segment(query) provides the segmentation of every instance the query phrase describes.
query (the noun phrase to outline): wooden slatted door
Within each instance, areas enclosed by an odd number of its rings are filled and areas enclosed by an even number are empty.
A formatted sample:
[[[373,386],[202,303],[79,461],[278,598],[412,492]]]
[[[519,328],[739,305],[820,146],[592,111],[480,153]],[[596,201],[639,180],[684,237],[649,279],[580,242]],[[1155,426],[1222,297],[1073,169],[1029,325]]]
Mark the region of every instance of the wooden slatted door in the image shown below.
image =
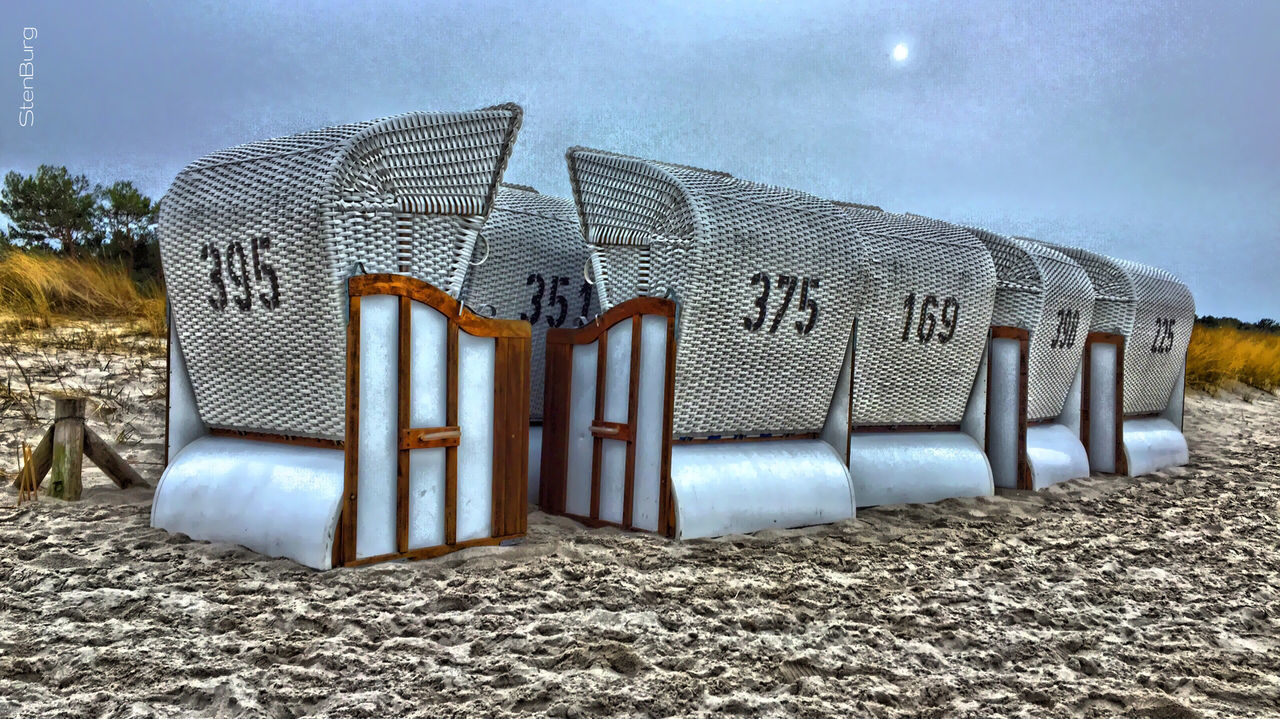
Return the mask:
[[[526,496],[528,453],[530,328],[527,322],[482,318],[467,311],[452,297],[427,283],[403,275],[375,274],[351,277],[348,335],[346,462],[343,503],[335,546],[335,564],[357,565],[402,558],[427,558],[475,545],[496,544],[524,536],[527,517]]]
[[[671,427],[674,380],[675,303],[659,298],[637,298],[615,307],[580,329],[550,329],[547,338],[540,504],[545,511],[565,515],[591,526],[611,526],[673,534],[670,476]]]

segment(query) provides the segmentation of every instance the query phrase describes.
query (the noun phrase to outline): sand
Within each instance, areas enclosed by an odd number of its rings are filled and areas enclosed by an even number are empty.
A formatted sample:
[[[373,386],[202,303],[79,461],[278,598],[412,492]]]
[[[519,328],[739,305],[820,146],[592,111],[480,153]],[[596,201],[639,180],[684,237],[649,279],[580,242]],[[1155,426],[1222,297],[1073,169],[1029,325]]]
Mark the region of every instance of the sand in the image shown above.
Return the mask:
[[[0,716],[544,716],[1195,717],[1280,715],[1280,398],[1250,393],[1250,398],[1191,396],[1187,416],[1192,465],[1135,480],[1097,477],[1034,493],[869,510],[840,525],[682,543],[612,530],[592,530],[535,512],[524,546],[467,550],[441,559],[320,573],[229,545],[195,542],[148,527],[149,489],[118,490],[99,475],[87,473],[85,500],[0,509]],[[155,392],[164,357],[130,346],[132,369],[95,379],[116,406],[93,424],[155,481],[161,454],[163,395]],[[35,424],[9,405],[1,418],[8,473],[17,435],[36,440]],[[93,367],[76,365],[94,352],[69,349],[70,382]]]

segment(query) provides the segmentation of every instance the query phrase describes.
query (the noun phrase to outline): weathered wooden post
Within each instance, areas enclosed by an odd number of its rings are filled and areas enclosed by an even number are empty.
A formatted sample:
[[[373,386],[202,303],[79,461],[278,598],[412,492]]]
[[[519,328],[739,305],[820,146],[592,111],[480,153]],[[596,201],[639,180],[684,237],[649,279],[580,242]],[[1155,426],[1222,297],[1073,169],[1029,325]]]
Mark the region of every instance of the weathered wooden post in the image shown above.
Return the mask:
[[[82,458],[86,455],[121,489],[137,484],[147,485],[140,475],[101,438],[85,426],[85,398],[65,395],[55,397],[55,417],[53,426],[48,430],[20,473],[16,485],[20,483],[23,473],[33,472],[32,490],[36,488],[48,472],[53,474],[46,490],[47,496],[74,501],[80,499],[82,488]]]
[[[72,501],[80,499],[82,488],[81,476],[84,445],[84,417],[85,399],[78,397],[64,397],[55,397],[55,415],[53,429],[53,448],[51,481],[47,489],[48,496]]]

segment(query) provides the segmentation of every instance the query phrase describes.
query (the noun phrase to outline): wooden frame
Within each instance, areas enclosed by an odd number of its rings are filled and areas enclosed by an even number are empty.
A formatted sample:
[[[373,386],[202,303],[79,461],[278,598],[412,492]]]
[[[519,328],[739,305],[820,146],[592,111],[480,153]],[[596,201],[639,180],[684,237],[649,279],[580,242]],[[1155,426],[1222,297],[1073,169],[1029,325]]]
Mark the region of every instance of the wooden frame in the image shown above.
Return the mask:
[[[1094,344],[1111,344],[1116,346],[1116,364],[1115,411],[1114,415],[1115,429],[1114,466],[1115,474],[1126,475],[1128,471],[1123,445],[1123,406],[1124,358],[1126,339],[1124,335],[1112,333],[1090,332],[1086,336],[1082,359],[1081,414],[1081,439],[1087,451],[1090,447],[1091,389],[1091,357]]]
[[[1019,345],[1018,400],[1017,437],[1018,455],[1016,467],[1017,479],[1017,489],[1030,491],[1034,487],[1027,455],[1027,444],[1028,418],[1029,344],[1030,334],[1028,330],[1010,326],[992,326],[987,349],[988,354],[987,361],[986,428],[984,435],[984,453],[990,456],[991,433],[990,429],[991,415],[991,385],[993,369],[990,354],[993,341],[997,339],[1015,339]]]
[[[816,439],[820,437],[820,433],[816,432],[806,433],[788,433],[749,435],[742,434],[729,436],[721,435],[690,437],[679,437],[672,440],[677,444],[709,444],[733,442],[747,442],[804,439]]]
[[[170,391],[172,367],[171,346],[174,329],[168,300],[166,297],[165,306],[165,318],[166,330],[165,353],[165,427],[162,472],[168,468],[169,462],[171,399]]]
[[[529,377],[532,327],[525,321],[482,318],[465,309],[456,299],[430,284],[405,275],[367,274],[348,279],[349,315],[347,334],[346,421],[344,488],[340,518],[335,536],[333,565],[356,566],[397,559],[419,559],[439,556],[471,546],[494,545],[523,536],[527,528],[526,498],[528,471]],[[356,556],[356,529],[358,500],[359,380],[360,348],[360,307],[363,296],[399,296],[397,428],[397,473],[396,552],[361,559]],[[457,541],[457,454],[462,433],[458,425],[459,331],[472,336],[494,338],[495,354],[491,536]],[[446,367],[446,424],[440,427],[410,427],[411,302],[419,302],[440,312],[447,320]],[[445,449],[444,544],[425,547],[409,547],[409,453],[415,449],[441,448]]]
[[[642,340],[641,329],[642,317],[646,315],[664,316],[667,322],[664,415],[659,491],[658,532],[674,537],[675,527],[670,476],[674,391],[676,305],[672,300],[641,296],[615,306],[581,328],[548,329],[543,422],[541,481],[539,503],[544,511],[569,517],[591,527],[612,526],[633,530],[635,454]],[[597,342],[596,390],[594,412],[590,428],[593,440],[589,517],[566,512],[570,409],[571,405],[573,347]],[[628,320],[631,324],[630,367],[628,381],[628,417],[625,423],[604,420],[605,381],[607,370],[607,331]],[[600,519],[601,470],[604,441],[626,442],[622,522],[618,523]]]
[[[218,427],[208,427],[208,433],[213,436],[238,438],[298,446],[341,450],[346,445],[344,441],[323,438],[248,431]]]

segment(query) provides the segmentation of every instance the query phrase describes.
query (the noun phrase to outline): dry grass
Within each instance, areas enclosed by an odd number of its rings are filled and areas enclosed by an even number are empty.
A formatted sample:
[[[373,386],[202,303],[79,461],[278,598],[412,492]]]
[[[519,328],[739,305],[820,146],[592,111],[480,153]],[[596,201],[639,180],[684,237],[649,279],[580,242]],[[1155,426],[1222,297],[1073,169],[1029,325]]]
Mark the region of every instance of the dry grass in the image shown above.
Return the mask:
[[[1197,324],[1194,328],[1187,358],[1187,382],[1189,387],[1212,392],[1236,382],[1242,383],[1266,391],[1273,391],[1280,387],[1280,335],[1276,334],[1225,327],[1207,327]]]
[[[55,318],[111,318],[137,321],[139,331],[154,336],[163,336],[165,327],[165,303],[162,291],[145,291],[137,286],[122,267],[91,260],[73,260],[56,256],[12,251],[0,256],[0,310],[14,315],[21,321],[49,327]]]

